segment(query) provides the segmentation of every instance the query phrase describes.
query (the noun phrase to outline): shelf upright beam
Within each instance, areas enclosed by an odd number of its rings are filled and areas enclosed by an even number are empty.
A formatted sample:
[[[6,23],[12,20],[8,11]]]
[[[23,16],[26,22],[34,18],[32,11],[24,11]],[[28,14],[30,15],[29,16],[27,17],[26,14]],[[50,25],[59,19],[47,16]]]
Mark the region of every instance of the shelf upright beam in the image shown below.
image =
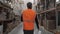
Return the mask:
[[[58,28],[58,13],[57,9],[55,9],[56,15],[56,31]],[[55,8],[57,6],[55,3]]]

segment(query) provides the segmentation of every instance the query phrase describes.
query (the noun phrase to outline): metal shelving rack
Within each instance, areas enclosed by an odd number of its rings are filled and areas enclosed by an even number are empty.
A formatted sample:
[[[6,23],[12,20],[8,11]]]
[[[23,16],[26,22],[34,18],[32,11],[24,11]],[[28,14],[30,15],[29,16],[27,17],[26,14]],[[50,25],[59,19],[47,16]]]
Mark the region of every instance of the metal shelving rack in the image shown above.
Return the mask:
[[[14,18],[10,18],[9,15],[11,11],[13,11],[13,8],[11,8],[11,5],[8,4],[8,3],[6,3],[4,1],[6,1],[6,0],[2,0],[0,1],[0,13],[2,12],[4,12],[6,15],[3,17],[2,21],[0,17],[0,23],[2,23],[3,26],[3,33],[5,33],[6,32],[7,25],[11,20],[13,20]],[[1,17],[4,15],[0,16]],[[0,34],[2,34],[1,32]],[[1,15],[1,14],[0,14]],[[6,17],[6,18],[5,17]],[[4,18],[5,18],[5,19]]]
[[[59,20],[58,19],[59,19],[59,16],[58,15],[60,15],[58,14],[60,10],[57,9],[60,9],[60,3],[58,3],[59,5],[58,7],[56,3],[56,0],[54,0],[52,1],[52,0],[40,0],[41,3],[41,5],[45,5],[42,8],[39,8],[43,10],[40,10],[40,14],[41,16],[40,17],[42,17],[43,19],[41,19],[42,22],[40,23],[40,26],[41,26],[41,23],[42,23],[43,26],[42,27],[44,27],[44,30],[51,32],[51,33],[49,33],[50,34],[52,33],[52,34],[57,34],[56,32],[60,32],[60,29],[59,28],[60,28],[60,26],[58,25],[58,22]],[[49,3],[47,4],[47,2]],[[48,34],[48,32],[46,34]],[[60,34],[60,33],[57,33]],[[48,1],[49,1],[49,2]],[[54,1],[54,2],[53,2]]]

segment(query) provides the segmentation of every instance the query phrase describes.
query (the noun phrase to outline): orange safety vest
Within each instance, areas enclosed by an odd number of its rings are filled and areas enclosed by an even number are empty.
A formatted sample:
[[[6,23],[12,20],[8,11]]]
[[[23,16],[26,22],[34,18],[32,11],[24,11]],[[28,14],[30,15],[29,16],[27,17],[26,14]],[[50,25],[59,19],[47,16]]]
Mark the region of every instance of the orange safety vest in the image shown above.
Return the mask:
[[[23,19],[23,29],[26,30],[33,30],[34,28],[34,23],[36,15],[36,12],[31,9],[28,9],[23,11],[23,17],[22,15]]]

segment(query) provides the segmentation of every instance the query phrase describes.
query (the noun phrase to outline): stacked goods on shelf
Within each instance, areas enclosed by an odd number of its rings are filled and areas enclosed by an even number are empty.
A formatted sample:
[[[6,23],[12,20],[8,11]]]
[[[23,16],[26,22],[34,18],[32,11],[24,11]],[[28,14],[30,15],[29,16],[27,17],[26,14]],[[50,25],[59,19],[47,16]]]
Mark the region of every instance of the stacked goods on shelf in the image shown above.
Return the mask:
[[[6,32],[8,27],[8,22],[10,25],[11,21],[10,23],[11,19],[13,22],[14,17],[12,15],[11,17],[13,18],[10,18],[10,12],[12,12],[12,9],[10,5],[9,4],[5,4],[5,3],[0,1],[0,23],[4,24],[3,25],[3,29],[2,27],[3,31],[4,34]],[[2,0],[2,1],[3,1],[4,0]]]
[[[6,14],[7,13],[3,12],[4,11],[2,6],[1,8],[0,6],[0,21],[6,20]]]
[[[0,7],[0,34],[2,34],[3,30],[3,22],[2,21],[6,20],[6,16],[4,15],[6,15],[4,11],[3,13],[3,9],[4,8]]]
[[[47,29],[47,25],[46,20],[43,20],[43,25],[45,29]]]
[[[6,3],[4,3],[6,0],[4,0],[4,2],[3,3],[0,1],[0,23],[2,23],[3,24],[3,33],[7,33],[13,30],[13,28],[15,28],[17,25],[20,24],[20,19],[19,19],[20,17],[19,15],[15,15],[12,8],[11,8],[11,5],[9,5],[9,3],[10,1],[7,2],[7,4]],[[3,0],[2,0],[3,1]]]
[[[40,6],[42,6],[42,7],[40,7],[41,23],[43,26],[47,31],[53,32],[53,33],[60,34],[60,22],[59,21],[60,21],[60,2],[57,3],[56,5],[56,0],[40,0],[41,3],[40,3]],[[43,8],[43,9],[42,8]],[[42,9],[42,10],[41,9]],[[44,14],[44,15],[43,14]],[[43,17],[44,16],[44,17]],[[42,23],[43,23],[43,24]]]
[[[45,0],[40,0],[40,11],[45,10]]]
[[[38,21],[39,27],[40,29],[40,26],[43,26],[43,21],[40,20],[44,18],[39,14],[37,14]]]
[[[14,24],[14,19],[13,21],[9,23],[8,21],[7,25],[7,29],[6,32],[8,32],[13,29],[14,25],[13,22]],[[9,14],[8,18],[9,17],[8,19],[12,19],[15,18],[14,15],[14,13],[10,13],[12,12],[10,10]]]
[[[56,30],[56,20],[47,20],[47,30],[53,32]]]
[[[52,11],[55,11],[54,9],[51,8],[54,8],[55,7],[55,0],[41,0],[41,4],[43,4],[43,8],[44,10],[42,10],[40,13],[41,14],[43,13],[44,14],[45,13],[45,17],[44,17],[45,19],[42,20],[43,21],[43,25],[46,30],[49,30],[49,31],[54,29],[56,29],[56,19],[55,19],[56,17],[55,17],[55,14],[54,14],[55,12]],[[50,14],[48,12],[52,12],[52,14],[51,13]],[[50,26],[50,24],[54,24]],[[43,1],[44,1],[44,2]],[[51,9],[52,9],[52,10]],[[53,27],[52,27],[53,26]]]
[[[43,12],[44,11],[55,7],[55,0],[40,0],[41,4],[40,2],[41,5],[39,6],[43,6],[39,8],[42,9],[44,9],[39,11],[41,12],[42,11]]]
[[[45,13],[41,14],[42,19],[41,20],[41,25],[44,26],[45,30],[46,28],[46,20]]]
[[[39,26],[43,26],[42,18],[41,14],[40,17],[39,24],[40,22]]]
[[[59,10],[60,12],[60,3],[58,3],[56,7],[58,12]]]
[[[8,32],[9,32],[13,30],[14,28],[20,24],[19,16],[17,14],[17,18],[15,15],[15,21],[13,21],[10,23],[8,23],[7,33]]]
[[[55,32],[56,28],[56,14],[54,9],[53,11],[49,12],[48,11],[46,15],[47,21],[46,19],[47,25],[47,30],[53,32]]]
[[[46,0],[46,9],[54,8],[55,6],[55,0]]]

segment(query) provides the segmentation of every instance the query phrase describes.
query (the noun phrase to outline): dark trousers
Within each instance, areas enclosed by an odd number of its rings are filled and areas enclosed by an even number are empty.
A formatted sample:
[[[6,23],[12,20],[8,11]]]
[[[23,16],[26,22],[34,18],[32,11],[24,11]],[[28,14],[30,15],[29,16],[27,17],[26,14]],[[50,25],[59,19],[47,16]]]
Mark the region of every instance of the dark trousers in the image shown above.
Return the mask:
[[[34,30],[24,30],[24,34],[34,34]]]

